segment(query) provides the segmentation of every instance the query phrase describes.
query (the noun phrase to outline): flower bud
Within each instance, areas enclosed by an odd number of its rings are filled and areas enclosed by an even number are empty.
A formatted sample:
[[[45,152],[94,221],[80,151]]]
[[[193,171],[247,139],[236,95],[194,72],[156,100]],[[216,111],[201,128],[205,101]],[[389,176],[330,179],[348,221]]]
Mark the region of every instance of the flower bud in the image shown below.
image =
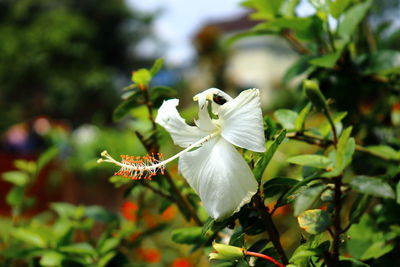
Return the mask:
[[[237,260],[242,258],[245,254],[245,250],[246,249],[237,247],[213,242],[213,245],[212,245],[215,250],[215,252],[209,254],[209,259],[212,260]]]

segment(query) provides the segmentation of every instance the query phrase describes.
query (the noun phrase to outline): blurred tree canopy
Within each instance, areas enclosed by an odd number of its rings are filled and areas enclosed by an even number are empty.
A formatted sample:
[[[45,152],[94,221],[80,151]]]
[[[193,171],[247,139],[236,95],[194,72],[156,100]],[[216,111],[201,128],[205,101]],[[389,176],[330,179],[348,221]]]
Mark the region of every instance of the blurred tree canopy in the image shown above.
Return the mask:
[[[0,129],[4,129],[20,120],[28,121],[36,115],[43,115],[58,119],[67,119],[74,125],[95,120],[98,124],[107,122],[118,98],[115,84],[116,80],[126,77],[135,66],[144,66],[147,60],[138,58],[133,49],[139,41],[150,34],[149,29],[153,15],[140,14],[128,7],[124,0],[84,0],[62,0],[58,1],[44,0],[0,0],[0,81],[1,87],[0,100],[1,120]]]

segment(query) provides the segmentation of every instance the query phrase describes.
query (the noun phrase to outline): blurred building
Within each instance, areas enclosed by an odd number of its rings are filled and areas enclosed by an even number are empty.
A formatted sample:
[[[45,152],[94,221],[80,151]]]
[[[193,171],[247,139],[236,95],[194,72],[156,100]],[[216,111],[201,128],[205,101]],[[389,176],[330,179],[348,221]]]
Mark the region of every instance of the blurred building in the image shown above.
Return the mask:
[[[264,105],[268,105],[272,99],[273,92],[283,87],[281,80],[288,67],[297,59],[297,54],[284,39],[273,35],[264,35],[247,37],[238,39],[231,45],[226,45],[226,40],[235,35],[247,31],[259,22],[248,19],[248,13],[239,17],[228,20],[211,22],[203,26],[194,36],[193,41],[196,47],[198,54],[196,65],[190,74],[191,88],[195,91],[199,91],[211,87],[215,87],[229,91],[238,91],[245,89],[254,87],[259,88],[262,92],[262,100]]]

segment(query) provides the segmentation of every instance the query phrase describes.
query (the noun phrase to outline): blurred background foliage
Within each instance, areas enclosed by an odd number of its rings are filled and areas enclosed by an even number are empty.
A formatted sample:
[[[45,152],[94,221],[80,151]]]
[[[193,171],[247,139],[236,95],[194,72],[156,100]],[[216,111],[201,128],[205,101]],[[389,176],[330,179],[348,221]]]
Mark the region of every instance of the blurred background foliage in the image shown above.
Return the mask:
[[[398,16],[400,5],[399,0],[373,1],[350,0],[322,1],[273,0],[248,0],[243,3],[249,10],[244,19],[205,25],[194,37],[193,42],[198,55],[186,70],[174,70],[160,60],[142,57],[137,48],[142,41],[151,39],[158,45],[151,29],[156,14],[143,14],[131,8],[122,0],[87,1],[69,0],[0,0],[0,125],[1,139],[0,162],[2,177],[0,192],[4,199],[0,207],[0,266],[206,266],[208,262],[205,256],[211,251],[211,241],[217,238],[236,246],[246,245],[279,259],[279,255],[267,241],[261,220],[249,204],[239,214],[220,224],[210,221],[194,192],[178,174],[176,165],[169,166],[166,176],[156,176],[153,181],[134,182],[115,176],[109,177],[116,169],[112,166],[99,166],[96,162],[102,150],[107,149],[114,154],[142,155],[163,150],[167,157],[177,151],[166,132],[153,123],[156,110],[164,99],[179,96],[182,101],[183,117],[192,123],[197,111],[196,105],[188,105],[194,93],[217,85],[235,95],[242,89],[256,84],[238,82],[238,77],[255,66],[260,77],[275,76],[270,89],[260,86],[261,94],[267,95],[272,101],[263,101],[268,146],[278,149],[264,174],[265,164],[261,173],[266,205],[272,210],[282,244],[295,266],[320,266],[326,236],[312,234],[300,229],[293,213],[313,205],[331,211],[329,189],[323,195],[319,190],[302,204],[276,206],[277,201],[296,183],[305,179],[316,170],[312,166],[298,167],[295,159],[290,166],[286,159],[303,154],[323,154],[332,143],[331,126],[324,116],[312,109],[301,82],[304,78],[318,80],[320,89],[327,99],[338,134],[352,125],[352,136],[359,147],[345,176],[356,192],[345,196],[350,202],[342,208],[347,212],[358,213],[348,233],[352,238],[345,238],[341,253],[354,261],[348,260],[340,266],[364,266],[359,260],[374,266],[395,266],[399,260],[399,212],[400,90],[400,34]],[[280,62],[272,60],[266,65],[242,61],[246,68],[234,73],[234,56],[259,48],[271,54],[294,54],[293,58],[282,58],[287,64],[279,75],[274,72]],[[313,13],[303,17],[297,15],[300,2],[308,2],[313,8]],[[281,43],[251,43],[258,38],[286,41],[287,51]],[[217,263],[221,266],[249,266],[246,260]],[[305,131],[319,137],[317,141],[300,135]],[[284,127],[290,137],[280,140],[278,135]],[[383,192],[369,191],[374,186],[388,190]],[[244,152],[245,158],[251,163],[254,155]],[[267,266],[264,262],[256,261],[255,266]],[[382,183],[364,177],[378,177]],[[320,184],[311,184],[310,188],[322,188]],[[370,184],[364,189],[357,182]],[[294,201],[295,193],[285,204]],[[307,251],[311,242],[316,246]]]

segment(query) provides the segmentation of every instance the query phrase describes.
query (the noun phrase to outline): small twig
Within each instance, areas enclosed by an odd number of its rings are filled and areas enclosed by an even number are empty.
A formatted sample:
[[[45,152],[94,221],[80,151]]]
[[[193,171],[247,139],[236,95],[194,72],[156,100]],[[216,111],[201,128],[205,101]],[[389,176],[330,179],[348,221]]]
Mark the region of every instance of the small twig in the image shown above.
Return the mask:
[[[273,258],[264,254],[255,252],[247,251],[246,250],[245,255],[250,256],[252,256],[262,258],[267,260],[271,262],[280,267],[284,267],[284,265],[283,265]]]
[[[174,202],[174,198],[170,195],[169,195],[157,188],[156,188],[149,183],[145,182],[144,181],[143,179],[141,183],[144,187],[145,187],[150,189],[151,190],[155,193],[166,199],[170,200],[170,201]]]
[[[264,204],[259,194],[257,194],[253,197],[253,201],[255,208],[256,208],[269,235],[269,237],[277,252],[280,257],[282,262],[286,265],[289,263],[280,241],[280,236],[278,231],[272,219],[271,215],[268,211],[268,209]]]
[[[285,29],[281,31],[282,36],[287,40],[298,53],[303,54],[309,54],[312,52],[306,47],[295,37],[290,29]]]

